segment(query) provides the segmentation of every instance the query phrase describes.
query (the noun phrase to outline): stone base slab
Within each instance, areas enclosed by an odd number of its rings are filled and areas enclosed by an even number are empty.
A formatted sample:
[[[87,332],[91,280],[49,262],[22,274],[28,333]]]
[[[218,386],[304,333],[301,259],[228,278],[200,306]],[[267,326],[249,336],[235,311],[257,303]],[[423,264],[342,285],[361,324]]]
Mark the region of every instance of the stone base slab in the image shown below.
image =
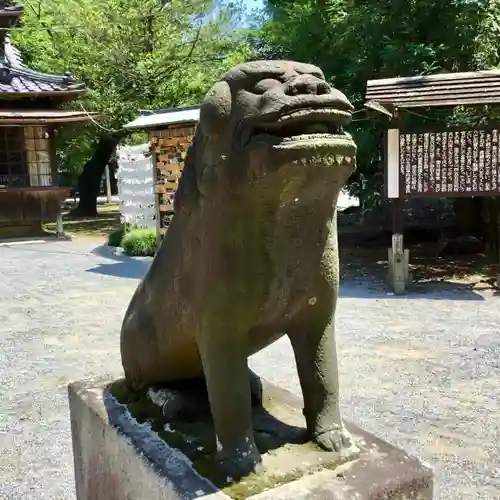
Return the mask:
[[[140,424],[132,417],[125,406],[118,403],[109,392],[110,380],[91,380],[71,383],[68,387],[71,418],[77,500],[190,500],[198,498],[213,500],[230,498],[194,470],[190,462],[180,451],[169,446],[146,424]],[[351,423],[345,423],[361,450],[360,458],[334,468],[310,473],[288,483],[247,497],[251,500],[427,500],[433,499],[433,472],[430,466],[368,433]],[[263,380],[263,392],[283,409],[279,414],[302,411],[302,401],[295,396]]]

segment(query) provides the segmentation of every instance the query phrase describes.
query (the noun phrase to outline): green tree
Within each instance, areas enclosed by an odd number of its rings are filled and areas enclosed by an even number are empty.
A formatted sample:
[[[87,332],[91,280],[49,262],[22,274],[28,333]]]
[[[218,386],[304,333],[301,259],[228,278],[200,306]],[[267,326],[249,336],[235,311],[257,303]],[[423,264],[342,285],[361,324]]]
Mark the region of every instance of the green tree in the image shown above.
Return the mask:
[[[86,127],[61,131],[60,143],[65,145],[60,156],[61,164],[78,177],[79,192],[81,200],[77,211],[83,215],[95,214],[97,197],[104,169],[120,140],[124,138],[123,124],[135,116],[139,109],[162,108],[197,103],[210,84],[229,66],[247,57],[248,49],[240,31],[234,29],[240,12],[233,4],[208,0],[27,0],[21,28],[15,32],[14,41],[22,50],[29,65],[43,71],[55,73],[71,72],[76,78],[86,83],[89,89],[85,99],[71,105],[99,113],[100,118]]]

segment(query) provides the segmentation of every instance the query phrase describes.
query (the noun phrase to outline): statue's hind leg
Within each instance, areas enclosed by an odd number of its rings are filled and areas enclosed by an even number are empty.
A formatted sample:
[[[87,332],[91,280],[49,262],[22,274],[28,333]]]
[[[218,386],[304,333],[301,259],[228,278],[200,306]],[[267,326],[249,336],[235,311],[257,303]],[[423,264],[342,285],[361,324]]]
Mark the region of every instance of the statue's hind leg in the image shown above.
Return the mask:
[[[323,321],[313,314],[301,326],[297,325],[288,332],[294,352],[304,400],[304,415],[306,419],[307,429],[311,439],[325,449],[329,451],[348,452],[357,452],[356,448],[349,433],[345,428],[341,419],[339,404],[339,391],[337,357],[334,326],[328,324],[328,320]]]
[[[155,374],[158,373],[158,368],[161,364],[160,354],[157,345],[156,333],[150,315],[138,307],[130,312],[128,310],[122,325],[120,342],[121,358],[126,379],[132,388],[137,389],[143,388],[155,382]]]

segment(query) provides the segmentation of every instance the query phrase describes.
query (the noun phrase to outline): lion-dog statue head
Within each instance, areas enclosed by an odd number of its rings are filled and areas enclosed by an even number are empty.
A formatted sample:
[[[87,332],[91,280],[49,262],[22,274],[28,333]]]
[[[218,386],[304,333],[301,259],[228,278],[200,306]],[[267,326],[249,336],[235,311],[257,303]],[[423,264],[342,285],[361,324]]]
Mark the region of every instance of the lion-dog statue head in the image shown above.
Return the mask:
[[[321,70],[312,65],[287,61],[255,61],[235,67],[213,86],[206,96],[200,110],[200,120],[196,135],[186,160],[185,169],[175,201],[175,211],[193,210],[202,197],[222,189],[237,194],[243,190],[259,188],[267,174],[277,177],[286,175],[289,183],[313,170],[316,179],[330,180],[340,189],[355,168],[356,145],[343,129],[352,119],[352,106],[344,94],[327,83]],[[279,172],[286,167],[288,173]]]

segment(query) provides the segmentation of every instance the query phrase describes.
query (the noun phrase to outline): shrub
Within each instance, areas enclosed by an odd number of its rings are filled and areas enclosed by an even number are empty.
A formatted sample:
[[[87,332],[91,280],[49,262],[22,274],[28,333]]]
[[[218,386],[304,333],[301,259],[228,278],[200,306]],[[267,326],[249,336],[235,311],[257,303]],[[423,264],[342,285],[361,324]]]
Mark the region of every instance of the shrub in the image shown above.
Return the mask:
[[[124,236],[126,232],[126,228],[124,224],[117,229],[112,231],[108,236],[108,245],[112,247],[121,247],[122,241]]]
[[[133,256],[154,256],[155,252],[156,252],[157,242],[156,230],[152,228],[141,228],[139,229],[133,229],[126,233],[123,238],[121,244],[126,255]]]

